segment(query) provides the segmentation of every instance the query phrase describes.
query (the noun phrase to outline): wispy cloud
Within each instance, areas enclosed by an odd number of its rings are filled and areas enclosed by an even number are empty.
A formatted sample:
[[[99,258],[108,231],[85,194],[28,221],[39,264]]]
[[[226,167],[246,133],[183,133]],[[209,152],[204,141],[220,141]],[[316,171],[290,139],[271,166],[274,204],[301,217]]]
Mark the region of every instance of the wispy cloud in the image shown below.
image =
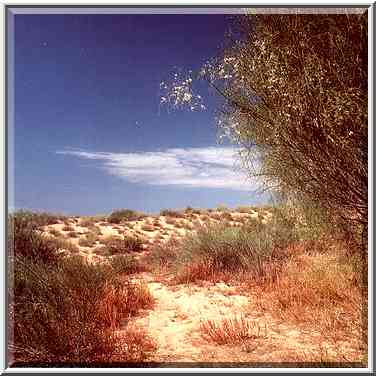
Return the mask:
[[[128,153],[94,152],[70,150],[57,151],[57,153],[77,157],[83,159],[97,161],[106,172],[124,179],[130,182],[154,185],[169,185],[200,188],[214,188],[250,191],[257,189],[259,185],[256,180],[250,181],[245,172],[240,169],[237,157],[238,149],[230,147],[207,147],[205,148],[172,148],[163,151]]]

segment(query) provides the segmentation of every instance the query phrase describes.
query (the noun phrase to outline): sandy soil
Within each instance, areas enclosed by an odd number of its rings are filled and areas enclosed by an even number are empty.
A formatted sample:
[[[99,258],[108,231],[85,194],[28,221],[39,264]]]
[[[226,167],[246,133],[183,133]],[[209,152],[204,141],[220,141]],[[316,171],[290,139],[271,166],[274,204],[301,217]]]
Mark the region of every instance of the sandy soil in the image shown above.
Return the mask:
[[[154,308],[146,311],[127,324],[132,327],[144,329],[156,342],[157,350],[149,361],[166,362],[268,362],[286,362],[319,361],[324,347],[326,354],[334,358],[338,351],[317,334],[306,328],[293,327],[274,319],[267,312],[261,312],[254,302],[251,295],[247,295],[240,290],[223,282],[215,284],[204,283],[199,286],[194,284],[173,286],[169,281],[172,276],[141,273],[133,278],[145,281],[156,301]],[[210,220],[214,223],[223,222],[220,212],[189,215],[184,218],[148,217],[123,225],[115,225],[98,221],[93,224],[101,231],[93,248],[79,246],[79,239],[85,237],[86,233],[92,231],[91,227],[81,226],[79,220],[69,220],[69,222],[47,226],[43,229],[47,232],[55,230],[78,246],[79,253],[93,262],[102,262],[105,256],[96,255],[93,251],[94,247],[100,245],[101,239],[112,236],[135,235],[143,239],[145,252],[155,243],[168,241],[171,237],[180,238],[200,224],[206,223]],[[201,325],[204,320],[211,320],[215,322],[241,316],[261,329],[258,336],[233,345],[218,345],[203,338]],[[246,219],[259,219],[259,212],[253,211],[249,213],[231,212],[231,219],[226,222],[234,226],[240,226]],[[340,344],[351,359],[357,359],[358,354],[345,346],[349,344]],[[64,228],[68,223],[78,236],[71,239]],[[263,213],[261,220],[266,223],[271,219],[271,213]],[[144,226],[152,226],[152,232],[149,228]]]

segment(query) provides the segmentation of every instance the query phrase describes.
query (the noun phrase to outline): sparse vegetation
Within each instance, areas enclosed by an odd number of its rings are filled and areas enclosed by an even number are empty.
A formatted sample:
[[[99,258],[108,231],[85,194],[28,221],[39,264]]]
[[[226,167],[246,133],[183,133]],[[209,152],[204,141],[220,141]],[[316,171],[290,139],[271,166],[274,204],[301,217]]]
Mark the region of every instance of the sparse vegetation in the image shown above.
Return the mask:
[[[211,223],[211,218],[201,215],[194,231],[183,236],[163,230],[152,238],[144,234],[144,239],[129,236],[109,236],[99,239],[103,245],[92,249],[98,260],[92,265],[86,264],[85,255],[64,257],[59,252],[65,248],[72,255],[79,252],[78,247],[60,236],[51,236],[50,230],[41,231],[35,221],[31,225],[21,217],[14,221],[20,230],[11,243],[23,248],[32,256],[22,257],[16,278],[19,287],[23,284],[19,278],[35,278],[37,273],[44,273],[44,281],[27,283],[56,284],[57,277],[64,286],[66,297],[59,302],[66,317],[65,321],[51,310],[55,300],[46,297],[45,308],[53,321],[58,317],[59,323],[52,324],[48,320],[44,330],[63,330],[75,338],[69,346],[53,340],[51,350],[42,335],[40,340],[32,335],[29,345],[42,350],[29,356],[30,348],[22,349],[28,339],[23,336],[27,306],[18,305],[18,316],[14,316],[21,324],[15,333],[20,346],[14,349],[17,359],[22,362],[28,359],[43,361],[47,357],[64,362],[61,357],[55,355],[60,345],[67,358],[80,362],[85,358],[94,361],[121,361],[125,359],[145,359],[155,348],[155,344],[142,332],[130,328],[119,336],[116,331],[120,324],[137,313],[140,308],[152,308],[153,299],[144,282],[131,281],[128,276],[145,271],[167,273],[173,276],[168,283],[173,285],[192,283],[200,284],[223,282],[237,284],[239,291],[252,296],[252,310],[257,309],[289,324],[313,328],[328,341],[358,341],[360,347],[365,346],[363,338],[365,313],[362,309],[366,288],[362,278],[365,269],[361,256],[351,249],[351,239],[346,238],[346,229],[326,223],[319,208],[303,208],[280,205],[259,213],[263,217],[268,217],[268,223],[262,223],[260,218],[253,218],[249,215],[239,216],[230,212],[210,213],[220,217],[221,223]],[[203,319],[200,326],[201,335],[210,342],[220,345],[239,345],[252,352],[267,334],[266,328],[249,319],[241,318]],[[88,291],[80,305],[86,305],[90,301],[96,301],[97,314],[90,308],[75,308],[90,318],[91,326],[85,330],[85,319],[69,328],[68,319],[73,320],[66,303],[76,291],[78,282],[69,273],[85,274],[91,267],[98,267],[107,282],[95,282],[99,287],[97,299]],[[174,227],[194,227],[186,218],[166,217],[167,221],[173,220]],[[89,231],[80,241],[92,247],[99,234]],[[119,353],[119,341],[135,341],[133,345]],[[155,220],[142,222],[139,226],[144,232],[146,227],[155,230]],[[142,251],[147,243],[148,252],[137,259],[131,253]],[[44,317],[35,305],[29,317]],[[41,323],[33,325],[33,330],[40,330]],[[84,266],[63,266],[70,262]],[[70,345],[80,349],[74,354]],[[58,283],[57,294],[63,288]],[[311,354],[311,358],[317,359],[318,354]],[[14,257],[13,269],[18,261]],[[79,294],[87,288],[81,286]],[[35,301],[42,301],[38,294]],[[38,252],[31,251],[37,246]]]
[[[173,236],[169,240],[164,243],[154,244],[154,246],[151,253],[143,257],[140,262],[144,265],[147,265],[154,268],[159,269],[175,267],[179,251],[179,245],[177,241]]]
[[[90,232],[88,232],[85,236],[80,238],[78,242],[79,245],[85,247],[92,247],[97,241],[99,239],[97,234]]]
[[[160,215],[162,216],[176,218],[184,218],[184,213],[183,213],[180,211],[164,209],[160,211]]]
[[[71,231],[67,233],[67,236],[71,238],[77,238],[78,236],[78,235],[75,231]]]
[[[65,225],[63,226],[62,231],[70,232],[75,231],[75,229],[72,225],[68,224],[70,225]]]
[[[230,210],[227,206],[223,205],[219,205],[215,210],[219,212],[228,212]]]
[[[141,226],[141,230],[149,232],[152,232],[156,230],[154,226],[150,224],[145,224]]]
[[[253,211],[253,207],[249,206],[240,206],[235,209],[235,210],[240,213],[249,213]]]
[[[174,218],[176,217],[166,217],[165,222],[167,223],[165,224],[173,225],[175,226],[177,222],[178,221]]]
[[[94,254],[106,257],[111,256],[111,253],[108,247],[103,245],[101,246],[96,246],[93,250],[93,252]]]
[[[105,221],[107,219],[106,216],[102,215],[97,215],[99,216],[89,216],[81,217],[79,221],[79,225],[83,227],[87,227],[90,228],[94,227],[97,223]]]
[[[49,233],[54,236],[58,237],[62,236],[62,233],[58,230],[54,228],[50,228],[52,229],[49,229]]]
[[[146,268],[141,267],[137,260],[132,256],[130,255],[116,255],[112,257],[110,262],[112,267],[116,273],[123,274],[131,274],[146,270],[144,269]]]

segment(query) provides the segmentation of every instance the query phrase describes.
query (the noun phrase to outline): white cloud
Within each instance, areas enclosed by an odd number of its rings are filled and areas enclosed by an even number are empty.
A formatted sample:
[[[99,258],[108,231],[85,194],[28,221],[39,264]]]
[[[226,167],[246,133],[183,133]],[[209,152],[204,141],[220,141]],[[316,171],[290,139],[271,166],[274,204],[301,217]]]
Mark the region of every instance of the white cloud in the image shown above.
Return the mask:
[[[95,152],[77,151],[71,150],[57,151],[57,153],[74,156],[78,158],[99,161],[99,167],[104,168],[106,172],[134,183],[141,183],[153,185],[169,185],[200,188],[216,188],[249,191],[259,188],[259,183],[255,180],[250,180],[244,171],[240,169],[237,160],[237,153],[238,149],[230,147],[207,147],[205,148],[174,148],[163,151],[149,152],[125,153]]]

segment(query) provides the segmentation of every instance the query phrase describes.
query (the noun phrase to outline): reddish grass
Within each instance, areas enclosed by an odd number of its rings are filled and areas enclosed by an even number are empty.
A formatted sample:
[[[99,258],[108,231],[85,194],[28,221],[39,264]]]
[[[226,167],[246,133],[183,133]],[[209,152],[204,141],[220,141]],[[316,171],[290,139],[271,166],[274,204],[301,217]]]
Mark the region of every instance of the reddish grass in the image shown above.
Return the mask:
[[[208,320],[201,322],[200,327],[202,337],[211,342],[213,342],[219,345],[231,344],[235,344],[256,339],[267,336],[267,331],[266,327],[262,327],[256,322],[251,321],[242,316],[238,318],[226,318],[219,320],[221,321]]]
[[[350,260],[342,259],[339,249],[324,253],[308,254],[304,253],[304,248],[295,247],[296,254],[292,254],[283,264],[269,264],[269,271],[264,279],[250,285],[250,291],[257,299],[258,305],[263,309],[283,319],[297,323],[313,326],[318,331],[334,339],[356,337],[361,341],[364,322],[362,317],[363,307],[366,303],[362,297],[362,287],[357,276],[358,272]]]
[[[110,283],[106,285],[102,299],[97,302],[97,311],[99,315],[108,327],[115,329],[119,327],[122,319],[135,315],[141,309],[152,308],[154,303],[154,299],[144,282],[131,283],[127,281],[124,285],[116,287]]]

